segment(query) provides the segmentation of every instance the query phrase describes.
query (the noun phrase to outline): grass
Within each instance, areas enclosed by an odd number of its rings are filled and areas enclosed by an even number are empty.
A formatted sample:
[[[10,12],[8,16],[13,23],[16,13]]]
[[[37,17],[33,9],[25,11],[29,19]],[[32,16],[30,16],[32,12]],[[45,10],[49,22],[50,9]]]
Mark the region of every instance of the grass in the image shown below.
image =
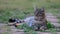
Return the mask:
[[[21,25],[20,25],[16,28],[19,29],[23,29],[25,33],[26,34],[37,34],[37,32],[33,31],[33,28],[32,27],[28,27],[28,25],[27,24],[23,24]]]
[[[32,27],[30,27],[26,24],[21,24],[23,25],[20,25],[16,28],[19,29],[23,29],[25,33],[26,32],[34,31],[33,25]],[[40,30],[40,32],[50,32],[54,30],[55,31],[57,30],[53,29],[56,27],[49,22],[47,24],[47,28],[49,29],[45,30]]]
[[[8,32],[4,32],[1,34],[13,34],[9,32]]]
[[[60,7],[60,0],[0,0],[0,22],[7,23],[10,16],[11,17],[18,18],[22,19],[26,17],[27,16],[34,15],[34,11],[33,6],[34,4],[38,6],[36,7],[44,7],[46,11],[46,12],[50,12],[53,13],[54,15],[58,14],[59,13],[59,10],[58,10]],[[56,11],[56,9],[57,9],[57,10]],[[55,13],[56,14],[54,14],[54,13]],[[59,16],[60,15],[58,15],[58,16]],[[58,13],[57,13],[57,12],[58,12]]]
[[[17,27],[19,29],[23,29],[25,33],[26,34],[37,34],[37,32],[33,31],[32,27],[28,27],[28,25],[26,24],[24,24]]]
[[[60,23],[60,19],[59,18],[58,23]]]
[[[50,23],[52,22],[48,22],[47,24],[47,28],[50,29],[50,28],[54,28],[56,27],[52,24]]]
[[[3,32],[5,33],[1,33],[4,34],[9,34],[7,32]]]
[[[12,34],[11,31],[10,27],[6,25],[5,26],[1,26],[1,28],[0,28],[2,31],[0,34]]]

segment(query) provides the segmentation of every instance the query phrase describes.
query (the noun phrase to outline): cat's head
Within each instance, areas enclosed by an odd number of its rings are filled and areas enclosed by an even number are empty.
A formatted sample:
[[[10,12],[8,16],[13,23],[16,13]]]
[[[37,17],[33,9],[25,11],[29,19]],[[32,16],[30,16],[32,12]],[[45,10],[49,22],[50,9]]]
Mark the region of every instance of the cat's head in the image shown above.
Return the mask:
[[[44,8],[37,8],[33,11],[35,11],[34,14],[35,16],[39,16],[43,15],[45,11],[44,12]]]

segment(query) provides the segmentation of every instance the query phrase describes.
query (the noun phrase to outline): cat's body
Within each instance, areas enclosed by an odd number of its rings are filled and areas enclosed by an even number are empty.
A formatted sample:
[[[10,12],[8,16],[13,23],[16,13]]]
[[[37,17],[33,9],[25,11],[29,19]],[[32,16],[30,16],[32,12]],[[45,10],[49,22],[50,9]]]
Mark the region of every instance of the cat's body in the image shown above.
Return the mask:
[[[32,16],[25,18],[24,21],[29,27],[32,27],[36,21],[35,20],[35,16]]]
[[[46,30],[46,25],[44,25],[45,23],[40,22],[42,21],[37,21],[35,20],[35,16],[32,16],[28,17],[24,19],[24,23],[26,23],[29,27],[33,27],[35,31],[36,30],[39,30],[45,28]]]

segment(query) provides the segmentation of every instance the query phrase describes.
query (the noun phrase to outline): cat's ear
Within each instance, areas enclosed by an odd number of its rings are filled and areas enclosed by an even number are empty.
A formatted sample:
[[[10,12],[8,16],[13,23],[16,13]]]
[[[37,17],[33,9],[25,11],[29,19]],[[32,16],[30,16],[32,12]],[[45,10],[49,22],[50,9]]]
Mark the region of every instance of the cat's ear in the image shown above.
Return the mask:
[[[44,11],[44,7],[42,7],[41,10]]]
[[[37,5],[33,4],[33,8],[35,12],[37,9]]]
[[[38,12],[37,10],[38,10],[37,6],[35,5],[33,6],[34,12],[35,17],[36,16]]]
[[[45,11],[43,6],[40,10],[44,12]]]

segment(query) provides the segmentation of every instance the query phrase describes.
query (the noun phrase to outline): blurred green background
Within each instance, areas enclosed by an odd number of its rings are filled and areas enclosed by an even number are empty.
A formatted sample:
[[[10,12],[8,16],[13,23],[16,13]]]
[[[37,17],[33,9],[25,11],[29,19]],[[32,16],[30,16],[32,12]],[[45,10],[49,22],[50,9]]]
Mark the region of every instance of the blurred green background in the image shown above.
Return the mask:
[[[60,18],[60,14],[59,16],[60,10],[60,0],[0,0],[0,23],[7,23],[9,18],[9,17],[18,18],[22,19],[28,16],[30,16],[34,14],[33,4],[34,6],[34,4],[38,6],[36,7],[44,7],[47,14],[49,12],[57,16],[57,18]],[[60,20],[59,21],[60,23]]]

